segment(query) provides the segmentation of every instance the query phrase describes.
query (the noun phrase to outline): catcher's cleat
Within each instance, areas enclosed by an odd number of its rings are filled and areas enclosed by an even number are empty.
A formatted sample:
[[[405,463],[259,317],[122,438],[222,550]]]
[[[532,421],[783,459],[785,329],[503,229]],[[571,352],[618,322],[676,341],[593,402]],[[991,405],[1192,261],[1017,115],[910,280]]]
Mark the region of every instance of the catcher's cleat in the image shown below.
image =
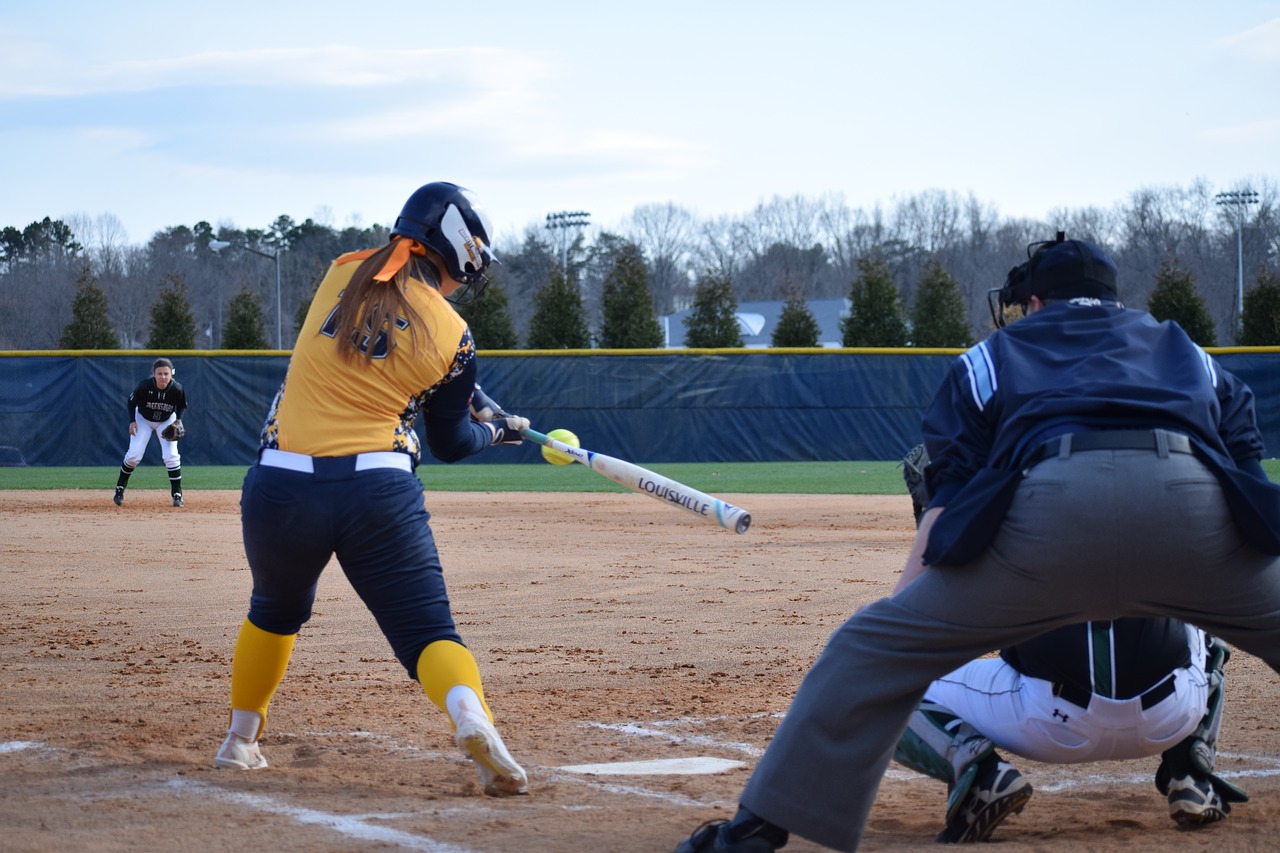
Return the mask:
[[[790,835],[783,829],[752,815],[747,821],[741,823],[722,820],[709,821],[696,829],[691,836],[680,843],[674,853],[773,853],[786,845]],[[744,834],[735,840],[729,837],[735,834]]]
[[[1007,817],[1021,812],[1033,794],[1032,787],[1012,765],[1000,759],[993,752],[982,764],[967,795],[961,802],[955,815],[934,841],[938,843],[964,843],[985,841]]]
[[[1171,818],[1184,828],[1194,828],[1224,820],[1230,812],[1230,804],[1220,797],[1209,779],[1198,779],[1192,776],[1181,776],[1170,779],[1167,797]]]
[[[250,770],[267,768],[268,764],[256,741],[249,741],[229,731],[227,736],[217,753],[214,763],[214,768]]]
[[[125,489],[121,486],[116,486],[114,492],[113,501],[117,506],[121,506],[124,501],[124,495]]]
[[[455,736],[456,744],[476,765],[480,773],[484,794],[499,797],[526,794],[528,789],[527,776],[522,767],[513,759],[496,730],[483,714],[464,712],[459,716]]]
[[[182,494],[180,493],[174,493],[172,497],[172,505],[175,507],[184,507],[184,502]]]

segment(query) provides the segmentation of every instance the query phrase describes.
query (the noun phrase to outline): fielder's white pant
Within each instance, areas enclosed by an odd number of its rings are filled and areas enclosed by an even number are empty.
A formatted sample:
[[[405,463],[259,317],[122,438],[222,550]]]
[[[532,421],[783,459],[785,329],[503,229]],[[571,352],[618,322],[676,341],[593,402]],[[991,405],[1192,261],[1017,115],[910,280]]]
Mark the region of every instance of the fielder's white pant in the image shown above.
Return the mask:
[[[176,420],[176,415],[172,415],[164,422],[153,422],[145,419],[135,409],[135,421],[137,429],[130,439],[130,444],[123,461],[130,468],[135,468],[140,464],[153,433],[159,442],[165,467],[170,470],[180,466],[180,456],[177,442],[164,439],[160,434],[163,429]]]
[[[924,698],[948,709],[1005,750],[1033,760],[1059,764],[1142,758],[1162,753],[1193,732],[1207,711],[1208,679],[1205,672],[1206,649],[1203,631],[1187,624],[1191,665],[1173,671],[1175,692],[1145,711],[1139,697],[1117,701],[1093,695],[1086,710],[1053,694],[1052,682],[1023,675],[1002,659],[977,659],[932,683]]]

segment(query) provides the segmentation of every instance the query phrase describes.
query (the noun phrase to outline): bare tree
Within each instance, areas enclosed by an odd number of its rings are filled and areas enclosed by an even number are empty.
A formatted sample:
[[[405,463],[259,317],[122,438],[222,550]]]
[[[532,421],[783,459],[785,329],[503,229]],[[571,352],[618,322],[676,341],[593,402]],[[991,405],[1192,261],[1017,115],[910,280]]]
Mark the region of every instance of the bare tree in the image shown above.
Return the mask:
[[[957,193],[929,190],[904,200],[895,207],[891,228],[899,238],[927,255],[933,255],[951,248],[960,241],[963,203]]]
[[[163,276],[148,276],[148,251],[144,246],[130,246],[122,252],[122,262],[128,274],[123,276],[102,278],[102,287],[108,298],[111,323],[120,335],[122,347],[128,349],[143,347],[149,333],[150,309],[158,298],[163,282]]]
[[[696,246],[697,223],[693,214],[685,208],[669,203],[643,205],[635,209],[624,235],[640,246],[649,264],[649,286],[659,313],[664,314],[674,313],[681,298],[692,292],[692,278],[689,268],[690,254]]]
[[[819,219],[819,224],[834,275],[842,284],[842,289],[858,274],[857,263],[859,258],[869,255],[885,243],[888,233],[882,210],[878,204],[869,211],[859,208],[851,211],[838,197],[832,197],[832,201],[824,207]]]
[[[712,219],[703,224],[700,232],[704,251],[700,257],[691,259],[691,270],[699,279],[708,274],[720,279],[731,280],[748,253],[744,240],[747,231],[734,219],[728,216],[721,216]],[[677,305],[677,311],[689,307],[690,303]]]

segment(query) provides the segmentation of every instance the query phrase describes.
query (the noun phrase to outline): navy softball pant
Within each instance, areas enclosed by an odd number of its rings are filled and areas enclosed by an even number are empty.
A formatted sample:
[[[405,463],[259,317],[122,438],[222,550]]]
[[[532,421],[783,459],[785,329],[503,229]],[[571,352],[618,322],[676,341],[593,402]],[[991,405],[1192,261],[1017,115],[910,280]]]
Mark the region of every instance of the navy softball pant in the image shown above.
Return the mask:
[[[350,583],[368,608],[411,678],[416,678],[417,659],[429,643],[447,639],[461,644],[450,609],[441,565],[424,504],[422,484],[412,472],[389,467],[356,471],[355,457],[313,458],[314,471],[310,473],[257,464],[249,469],[243,485],[241,501],[243,542],[254,582],[248,620],[263,631],[294,635],[310,618],[320,575],[334,554]]]

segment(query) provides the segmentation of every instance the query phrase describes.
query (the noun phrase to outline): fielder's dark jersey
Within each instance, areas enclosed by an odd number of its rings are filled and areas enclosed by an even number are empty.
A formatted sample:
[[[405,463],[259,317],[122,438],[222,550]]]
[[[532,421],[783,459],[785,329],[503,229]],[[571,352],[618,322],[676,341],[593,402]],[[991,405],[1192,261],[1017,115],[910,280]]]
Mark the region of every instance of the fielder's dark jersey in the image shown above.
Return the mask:
[[[187,406],[184,389],[176,380],[172,380],[163,391],[158,388],[152,376],[140,382],[128,398],[128,415],[131,421],[137,411],[145,420],[158,423],[166,421],[172,414],[181,419]]]
[[[1180,621],[1166,618],[1150,619],[1127,618],[1113,621],[1097,621],[1066,626],[1002,651],[1000,657],[1024,675],[1069,685],[1085,692],[1113,699],[1127,699],[1140,695],[1165,678],[1175,669],[1188,666],[1191,660],[1185,624]]]
[[[338,347],[347,345],[354,330],[339,331],[333,326],[340,297],[360,263],[352,262],[332,264],[318,288],[292,354],[288,371],[271,407],[261,437],[261,446],[321,457],[348,456],[366,452],[399,451],[420,459],[419,441],[412,425],[421,411],[432,456],[452,462],[488,447],[488,430],[469,419],[469,404],[476,382],[475,344],[465,323],[435,287],[411,278],[406,287],[407,297],[427,327],[418,337],[415,350],[404,320],[393,333],[395,347],[382,337],[364,342],[374,351],[374,358],[344,359]]]
[[[1088,299],[1050,303],[1039,311],[997,331],[956,360],[926,412],[923,432],[931,463],[925,471],[933,506],[942,506],[983,467],[1013,470],[1029,451],[1047,440],[1070,431],[1161,428],[1186,434],[1225,467],[1234,464],[1260,476],[1263,443],[1256,425],[1253,393],[1200,348],[1173,322],[1158,322],[1148,313]]]

